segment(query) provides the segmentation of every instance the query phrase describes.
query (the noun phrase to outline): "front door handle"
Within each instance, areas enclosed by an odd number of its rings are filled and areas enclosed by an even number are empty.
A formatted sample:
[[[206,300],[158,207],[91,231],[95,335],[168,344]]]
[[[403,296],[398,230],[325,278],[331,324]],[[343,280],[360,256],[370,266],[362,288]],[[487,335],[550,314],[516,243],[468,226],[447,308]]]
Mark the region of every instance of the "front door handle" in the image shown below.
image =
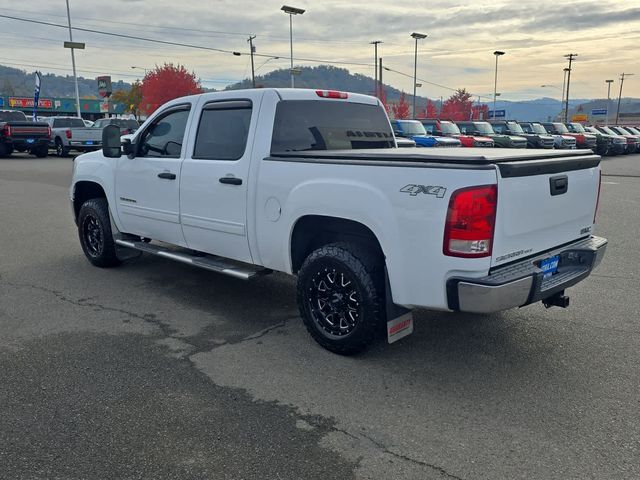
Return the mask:
[[[242,183],[242,179],[234,177],[221,177],[219,180],[220,183],[234,185],[241,185]]]
[[[176,174],[168,172],[163,172],[156,175],[160,178],[164,179],[175,180],[176,178]]]

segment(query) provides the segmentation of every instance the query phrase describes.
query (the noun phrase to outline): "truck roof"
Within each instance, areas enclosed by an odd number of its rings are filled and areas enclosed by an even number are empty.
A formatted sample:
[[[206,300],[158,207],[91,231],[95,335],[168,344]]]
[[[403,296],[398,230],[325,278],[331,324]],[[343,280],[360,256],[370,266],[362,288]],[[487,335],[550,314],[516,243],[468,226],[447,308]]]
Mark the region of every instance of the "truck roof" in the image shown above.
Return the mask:
[[[194,99],[202,97],[213,100],[226,97],[236,97],[244,92],[254,91],[263,92],[274,92],[283,100],[315,100],[339,102],[351,102],[362,103],[372,105],[381,105],[378,99],[372,96],[349,92],[345,92],[334,90],[321,89],[275,88],[262,88],[258,89],[247,89],[231,90],[215,92],[208,92],[195,95],[178,98],[171,101],[170,104],[176,104],[188,99]],[[327,98],[318,92],[335,92],[345,94],[347,98]]]

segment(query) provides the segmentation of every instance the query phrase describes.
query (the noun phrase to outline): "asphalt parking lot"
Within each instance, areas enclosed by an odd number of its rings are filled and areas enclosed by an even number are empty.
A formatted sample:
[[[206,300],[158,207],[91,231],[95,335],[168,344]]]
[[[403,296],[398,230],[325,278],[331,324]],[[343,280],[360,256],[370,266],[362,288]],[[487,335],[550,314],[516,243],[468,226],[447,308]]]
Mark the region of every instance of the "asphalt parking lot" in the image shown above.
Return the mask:
[[[91,267],[81,252],[67,199],[72,159],[15,157],[0,162],[0,478],[23,479],[137,478],[296,479],[640,479],[640,183],[640,155],[603,159],[603,184],[597,233],[610,239],[606,258],[592,277],[570,290],[571,308],[547,310],[539,304],[490,316],[416,312],[416,332],[393,346],[380,343],[363,355],[346,359],[323,350],[309,338],[298,316],[293,279],[276,274],[246,283],[147,255],[110,271]]]

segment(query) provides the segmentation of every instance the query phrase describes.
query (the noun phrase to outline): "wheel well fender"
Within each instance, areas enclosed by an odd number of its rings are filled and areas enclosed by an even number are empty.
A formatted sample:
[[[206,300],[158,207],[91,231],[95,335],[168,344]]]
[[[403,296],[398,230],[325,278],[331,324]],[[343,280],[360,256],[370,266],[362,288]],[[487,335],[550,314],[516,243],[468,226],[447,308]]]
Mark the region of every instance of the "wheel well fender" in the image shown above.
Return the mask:
[[[307,215],[298,219],[292,229],[290,244],[290,250],[292,273],[297,272],[306,258],[310,253],[324,245],[340,241],[353,242],[368,247],[384,261],[384,251],[377,237],[369,227],[359,222],[345,218],[317,215]]]
[[[81,207],[87,200],[95,198],[107,198],[105,191],[101,185],[95,182],[87,181],[79,181],[74,186],[73,206],[74,210],[74,218],[77,220]]]

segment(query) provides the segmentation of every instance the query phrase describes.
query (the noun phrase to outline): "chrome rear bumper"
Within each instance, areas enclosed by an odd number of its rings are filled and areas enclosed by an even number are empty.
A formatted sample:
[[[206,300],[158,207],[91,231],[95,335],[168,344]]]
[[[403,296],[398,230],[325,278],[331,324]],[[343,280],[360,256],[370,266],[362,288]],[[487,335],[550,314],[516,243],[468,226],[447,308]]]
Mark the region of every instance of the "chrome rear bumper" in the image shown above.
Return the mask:
[[[485,277],[472,279],[456,277],[450,279],[447,283],[448,303],[450,310],[479,313],[489,313],[526,305],[546,299],[581,281],[591,273],[601,261],[606,250],[607,240],[603,238],[592,236],[515,263],[495,268]],[[545,279],[539,265],[541,261],[557,255],[560,257],[557,273]]]

